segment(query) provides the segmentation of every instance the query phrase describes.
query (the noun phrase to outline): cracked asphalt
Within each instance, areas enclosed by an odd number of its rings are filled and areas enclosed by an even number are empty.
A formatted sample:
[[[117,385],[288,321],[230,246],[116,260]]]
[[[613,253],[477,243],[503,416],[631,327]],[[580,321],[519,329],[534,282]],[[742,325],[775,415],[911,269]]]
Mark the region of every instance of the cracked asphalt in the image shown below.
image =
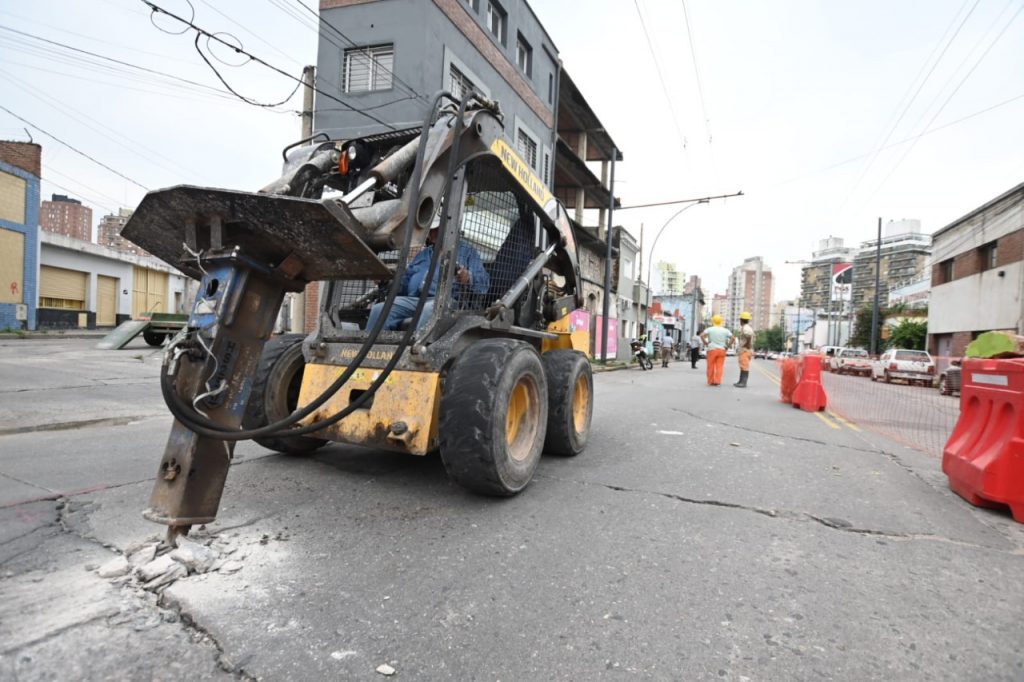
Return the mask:
[[[140,518],[170,425],[156,382],[159,355],[141,343],[119,352],[91,350],[92,339],[0,339],[0,679],[379,679],[378,665],[391,664],[398,678],[422,680],[565,680],[633,678],[657,680],[850,680],[1024,680],[1024,529],[1003,513],[972,508],[949,491],[938,460],[869,433],[833,425],[777,402],[776,386],[756,370],[749,389],[709,388],[687,362],[648,372],[626,370],[596,375],[594,429],[589,449],[572,459],[545,458],[531,487],[512,500],[474,497],[448,482],[438,457],[415,458],[334,444],[302,459],[279,456],[248,443],[238,446],[217,522],[206,529],[243,555],[241,571],[182,578],[158,596],[97,577],[94,567],[163,530]]]

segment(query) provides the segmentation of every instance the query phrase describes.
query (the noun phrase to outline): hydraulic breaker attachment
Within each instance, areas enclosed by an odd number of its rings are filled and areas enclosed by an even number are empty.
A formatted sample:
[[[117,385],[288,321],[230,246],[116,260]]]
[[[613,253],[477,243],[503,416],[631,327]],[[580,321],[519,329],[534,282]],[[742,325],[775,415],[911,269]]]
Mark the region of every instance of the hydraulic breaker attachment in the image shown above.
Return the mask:
[[[287,197],[182,186],[148,194],[123,230],[123,235],[153,254],[202,279],[185,333],[170,344],[162,378],[166,397],[185,406],[185,412],[206,416],[214,433],[202,434],[176,418],[160,463],[146,518],[169,526],[168,540],[192,526],[215,520],[235,443],[216,437],[216,429],[239,431],[264,343],[270,337],[285,291],[299,291],[310,281],[348,276],[387,277],[391,273],[361,240],[361,226],[344,205]]]

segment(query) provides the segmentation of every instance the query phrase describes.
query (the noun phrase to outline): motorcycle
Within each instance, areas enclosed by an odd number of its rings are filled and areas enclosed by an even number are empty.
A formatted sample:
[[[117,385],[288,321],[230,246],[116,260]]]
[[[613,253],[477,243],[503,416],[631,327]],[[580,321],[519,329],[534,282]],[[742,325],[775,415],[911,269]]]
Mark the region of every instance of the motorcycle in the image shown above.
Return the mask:
[[[631,340],[630,345],[633,356],[637,361],[643,371],[649,370],[653,369],[653,363],[651,359],[646,353],[645,344],[638,340]]]

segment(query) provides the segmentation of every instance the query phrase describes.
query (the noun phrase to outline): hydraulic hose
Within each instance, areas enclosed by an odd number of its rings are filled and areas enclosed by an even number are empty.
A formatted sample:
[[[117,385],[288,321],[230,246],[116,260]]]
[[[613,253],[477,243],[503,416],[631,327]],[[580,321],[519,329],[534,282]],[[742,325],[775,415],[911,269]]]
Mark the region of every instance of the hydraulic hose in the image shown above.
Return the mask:
[[[278,421],[255,429],[229,430],[200,415],[179,396],[167,371],[168,365],[166,359],[161,376],[161,390],[172,415],[198,435],[220,440],[233,441],[277,435],[292,436],[306,435],[336,423],[358,409],[371,398],[393,370],[413,336],[425,305],[444,244],[444,230],[442,230],[432,256],[425,282],[409,329],[400,341],[388,363],[368,389],[349,405],[334,415],[296,429],[289,428],[316,411],[332,397],[361,365],[368,353],[374,346],[397,296],[397,283],[404,274],[413,231],[414,212],[410,211],[407,217],[406,234],[398,267],[380,316],[357,354],[341,376],[305,407]],[[417,197],[422,176],[422,164],[427,137],[439,103],[444,98],[455,100],[449,92],[440,92],[434,98],[421,134],[411,186]],[[459,108],[452,148],[449,153],[449,179],[455,172],[466,104],[463,100]],[[450,182],[444,199],[446,205],[451,192]],[[447,212],[442,217],[442,226],[447,224]]]

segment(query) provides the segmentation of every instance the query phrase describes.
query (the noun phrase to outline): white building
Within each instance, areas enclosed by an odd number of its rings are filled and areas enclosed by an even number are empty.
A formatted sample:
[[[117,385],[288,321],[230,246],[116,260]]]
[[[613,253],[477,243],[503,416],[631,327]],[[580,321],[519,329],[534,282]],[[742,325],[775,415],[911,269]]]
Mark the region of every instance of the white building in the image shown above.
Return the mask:
[[[188,312],[187,277],[157,258],[127,253],[93,243],[40,231],[40,255],[38,328],[47,329],[113,327],[128,319],[136,318],[146,312]]]

